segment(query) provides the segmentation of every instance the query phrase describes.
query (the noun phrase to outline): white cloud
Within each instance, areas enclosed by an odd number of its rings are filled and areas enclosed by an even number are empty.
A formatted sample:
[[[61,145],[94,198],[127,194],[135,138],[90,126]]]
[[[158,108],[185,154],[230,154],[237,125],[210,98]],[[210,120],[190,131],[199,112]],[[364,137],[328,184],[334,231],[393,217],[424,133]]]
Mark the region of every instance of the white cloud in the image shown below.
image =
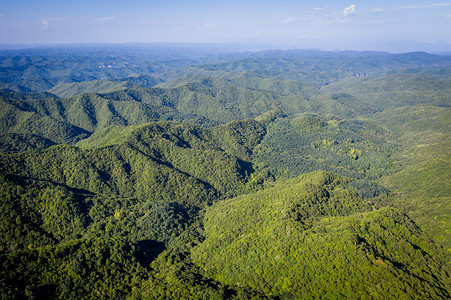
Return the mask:
[[[415,9],[422,9],[440,7],[451,7],[451,3],[430,3],[432,4],[422,5],[410,5],[396,8],[396,10],[400,10]]]
[[[423,39],[418,41],[421,43],[430,44],[435,44],[436,42],[437,41]]]
[[[263,32],[261,29],[260,31],[259,31],[255,33],[250,36],[252,38],[260,36]]]
[[[40,29],[43,30],[44,30],[48,29],[51,25],[55,23],[55,21],[62,21],[65,19],[61,18],[49,18],[42,20]]]
[[[185,27],[177,24],[172,24],[172,26],[171,26],[174,30],[178,31],[182,31],[185,30]]]
[[[43,20],[42,23],[41,29],[45,30],[46,29],[49,27],[49,22],[47,20]]]
[[[407,5],[409,6],[405,6],[397,8],[395,9],[399,10],[414,9],[418,9],[422,7],[414,5],[413,5]]]
[[[113,16],[109,16],[111,17],[104,17],[95,19],[96,22],[103,22],[113,20],[116,18]]]
[[[280,22],[284,24],[285,24],[296,21],[297,20],[299,19],[292,17],[285,19]]]
[[[451,3],[433,3],[429,6],[434,7],[449,6],[451,6]]]
[[[343,14],[344,16],[353,15],[355,12],[355,5],[353,4],[351,5],[348,7],[347,7],[343,10]]]
[[[196,29],[200,29],[198,30],[209,28],[217,27],[217,24],[215,23],[204,23],[206,24],[196,26]]]
[[[437,7],[450,7],[451,5],[451,3],[433,3],[425,6],[426,8]]]
[[[375,8],[370,11],[375,12],[382,12],[386,10],[382,8],[381,8]]]

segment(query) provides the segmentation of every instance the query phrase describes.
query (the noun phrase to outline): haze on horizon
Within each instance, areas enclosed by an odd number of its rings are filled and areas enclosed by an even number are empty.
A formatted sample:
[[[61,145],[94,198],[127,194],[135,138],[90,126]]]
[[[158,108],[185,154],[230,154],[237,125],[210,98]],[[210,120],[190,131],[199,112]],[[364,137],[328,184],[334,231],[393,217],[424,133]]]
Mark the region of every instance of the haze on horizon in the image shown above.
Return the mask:
[[[158,42],[197,43],[229,43],[281,49],[304,48],[316,48],[326,50],[373,50],[395,52],[424,51],[433,53],[438,52],[451,52],[451,1],[420,1],[412,0],[390,1],[384,0],[371,3],[357,0],[317,1],[313,2],[288,0],[270,1],[266,0],[192,1],[173,0],[155,1],[133,0],[128,1],[110,0],[89,1],[19,0],[0,0],[0,44],[55,44],[78,43],[153,43]]]

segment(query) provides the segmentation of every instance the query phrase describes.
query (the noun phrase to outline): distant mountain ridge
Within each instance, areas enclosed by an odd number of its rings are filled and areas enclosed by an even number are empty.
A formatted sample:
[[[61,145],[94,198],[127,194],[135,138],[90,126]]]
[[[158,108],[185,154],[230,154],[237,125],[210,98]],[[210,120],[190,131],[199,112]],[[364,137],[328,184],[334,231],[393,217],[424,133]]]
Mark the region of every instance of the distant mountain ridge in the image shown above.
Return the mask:
[[[0,298],[11,299],[318,299],[406,299],[447,299],[451,296],[450,241],[451,192],[450,151],[451,57],[418,52],[395,54],[368,51],[270,50],[252,52],[240,47],[196,44],[110,45],[97,44],[0,51]]]

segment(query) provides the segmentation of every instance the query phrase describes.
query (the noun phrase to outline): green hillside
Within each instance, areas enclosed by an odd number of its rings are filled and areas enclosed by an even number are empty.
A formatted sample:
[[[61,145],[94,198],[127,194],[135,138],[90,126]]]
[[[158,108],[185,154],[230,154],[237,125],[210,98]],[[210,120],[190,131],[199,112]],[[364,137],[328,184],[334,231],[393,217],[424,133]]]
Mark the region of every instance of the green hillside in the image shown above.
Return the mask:
[[[268,166],[272,173],[284,177],[295,177],[302,173],[318,170],[328,170],[356,178],[376,179],[383,175],[391,172],[391,154],[396,151],[396,145],[386,140],[387,131],[372,122],[356,120],[354,119],[342,120],[335,118],[320,117],[308,114],[291,117],[279,118],[267,125],[268,133],[262,140],[254,154],[254,161],[259,164]]]
[[[0,98],[0,126],[2,134],[15,134],[32,135],[52,141],[54,143],[69,143],[78,141],[89,136],[90,132],[72,124],[69,124],[59,118],[54,118],[48,114],[38,112],[37,109],[25,101]],[[47,107],[47,103],[52,101],[59,101],[53,99],[46,101],[42,101]],[[55,114],[59,113],[58,106],[54,106]],[[40,99],[35,102],[41,101]]]
[[[419,106],[415,107],[404,107],[385,111],[374,118],[395,134],[401,145],[393,155],[397,172],[381,178],[380,183],[398,193],[400,198],[397,206],[404,206],[406,211],[421,227],[430,232],[434,239],[442,245],[451,253],[451,222],[450,218],[451,196],[451,170],[449,165],[450,159],[450,121],[451,117],[449,108],[432,106]]]
[[[96,45],[0,50],[0,299],[451,299],[450,164],[451,56],[419,52],[399,54],[372,52],[301,50],[245,51],[241,48],[206,45]]]
[[[117,99],[114,94],[107,97],[97,94],[90,93],[68,98],[32,99],[32,95],[14,93],[4,98],[0,97],[1,104],[0,113],[0,124],[2,133],[31,134],[45,138],[57,143],[74,143],[91,135],[94,131],[114,125],[134,125],[147,123],[151,121],[176,119],[193,118],[177,111],[170,107],[159,104],[155,105],[143,103],[139,101],[130,101],[126,102],[121,99],[111,101],[109,98]],[[27,97],[27,100],[17,99]]]
[[[32,134],[51,140],[56,143],[74,143],[97,131],[113,125],[118,126],[138,125],[160,120],[184,120],[202,118],[218,123],[227,123],[232,121],[256,117],[268,111],[276,109],[295,112],[307,111],[312,112],[341,112],[345,115],[353,114],[351,110],[346,108],[329,97],[318,97],[310,100],[300,96],[282,96],[267,92],[243,88],[229,87],[215,88],[207,81],[192,83],[176,88],[166,89],[157,88],[151,89],[127,89],[104,94],[87,93],[69,98],[51,98],[47,99],[35,98],[30,94],[9,93],[0,99],[3,103],[0,115],[0,125],[3,133]]]
[[[44,150],[3,156],[1,160],[2,188],[2,240],[9,242],[2,245],[2,294],[17,297],[25,294],[54,295],[77,298],[86,295],[110,297],[130,292],[133,286],[150,276],[149,264],[164,248],[164,244],[181,234],[195,220],[200,209],[220,199],[256,189],[255,185],[245,185],[253,171],[250,164],[226,153],[216,146],[215,133],[187,124],[162,122],[138,127],[134,130],[122,133],[123,137],[113,145],[101,148],[83,149],[67,146],[54,146]],[[199,290],[204,291],[208,286],[215,294],[227,289],[219,287],[210,288],[210,282],[201,282]],[[26,282],[33,282],[33,288],[25,287]],[[83,265],[76,263],[83,256]],[[130,278],[123,282],[123,276]]]
[[[187,75],[181,78],[158,84],[158,87],[165,88],[173,88],[182,86],[188,83],[204,81],[213,86],[218,87],[222,87],[233,86],[276,93],[284,96],[287,95],[299,95],[307,97],[318,94],[318,89],[315,88],[304,82],[296,80],[286,80],[275,77],[267,77],[250,71],[236,72],[210,71],[199,69],[196,75]]]
[[[439,257],[430,258],[437,250],[431,241],[424,238],[420,229],[406,216],[390,208],[379,208],[378,199],[370,203],[358,197],[346,188],[350,179],[323,172],[317,172],[298,177],[261,192],[224,201],[208,209],[204,218],[206,240],[192,250],[192,259],[205,271],[205,275],[228,285],[247,286],[270,295],[276,295],[282,298],[373,298],[377,299],[394,298],[424,298],[437,299],[450,297],[443,280],[450,280],[439,262]]]
[[[31,134],[20,134],[10,133],[8,134],[4,134],[0,135],[0,154],[6,154],[15,153],[35,149],[45,149],[56,144],[52,141],[43,137]]]
[[[63,98],[67,98],[78,95],[86,93],[106,93],[113,92],[119,90],[123,90],[129,88],[146,88],[154,86],[162,81],[157,79],[149,76],[132,76],[130,77],[107,80],[96,80],[84,82],[61,83],[49,90],[50,92]]]
[[[372,105],[382,110],[392,107],[410,106],[421,104],[431,104],[439,106],[449,106],[451,101],[451,83],[450,78],[415,74],[397,74],[376,78],[363,78],[351,79],[335,83],[322,89],[324,92],[340,95],[349,95],[355,99],[354,101]]]
[[[252,170],[249,164],[227,154],[215,145],[214,140],[209,139],[207,134],[200,129],[188,124],[168,123],[154,123],[135,130],[122,143],[112,146],[85,150],[69,146],[55,146],[39,152],[27,152],[3,157],[0,167],[2,173],[18,175],[41,180],[46,180],[105,195],[112,194],[142,199],[178,201],[185,204],[198,205],[211,202],[217,194],[233,194],[242,187]]]

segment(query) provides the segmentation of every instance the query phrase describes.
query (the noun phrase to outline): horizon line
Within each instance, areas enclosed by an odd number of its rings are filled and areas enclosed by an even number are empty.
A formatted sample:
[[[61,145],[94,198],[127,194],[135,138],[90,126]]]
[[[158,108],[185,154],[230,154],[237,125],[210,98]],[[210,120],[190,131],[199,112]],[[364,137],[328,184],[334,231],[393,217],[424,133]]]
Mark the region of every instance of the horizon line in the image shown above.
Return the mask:
[[[80,46],[84,47],[95,46],[107,46],[111,45],[118,46],[125,46],[129,45],[142,46],[172,46],[173,48],[177,48],[185,46],[194,46],[198,47],[203,46],[215,47],[226,46],[228,47],[227,52],[234,51],[258,52],[267,50],[292,51],[296,50],[303,51],[334,52],[356,52],[360,53],[369,52],[394,54],[417,53],[424,53],[436,55],[451,55],[451,50],[449,51],[430,52],[423,50],[400,51],[400,52],[376,49],[359,50],[353,49],[323,49],[315,47],[307,48],[269,45],[261,44],[254,44],[219,42],[72,42],[70,43],[0,43],[0,51],[28,50],[61,47],[69,48]]]

